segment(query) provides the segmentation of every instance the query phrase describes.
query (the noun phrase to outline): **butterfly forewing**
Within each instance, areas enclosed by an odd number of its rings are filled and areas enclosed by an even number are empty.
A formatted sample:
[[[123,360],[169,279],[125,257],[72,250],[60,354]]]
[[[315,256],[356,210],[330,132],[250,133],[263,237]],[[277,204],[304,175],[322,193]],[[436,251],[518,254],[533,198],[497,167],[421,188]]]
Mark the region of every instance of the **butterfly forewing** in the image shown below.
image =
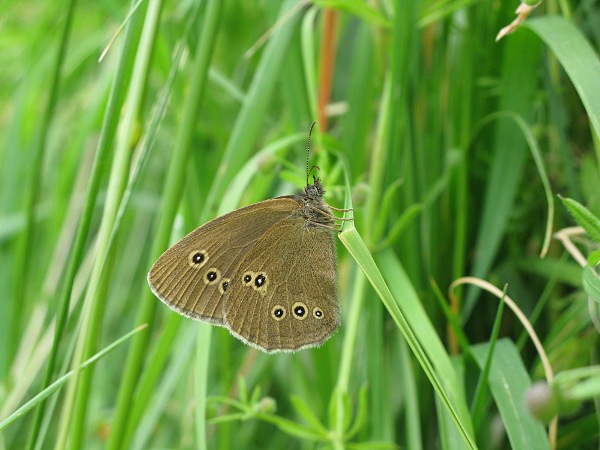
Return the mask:
[[[232,292],[234,275],[239,271],[238,267],[266,231],[275,224],[285,219],[299,206],[291,197],[281,197],[254,204],[217,218],[196,229],[164,253],[155,263],[148,274],[148,281],[154,293],[169,307],[186,316],[218,325],[225,325],[223,319],[224,301]]]
[[[256,244],[245,256],[238,269],[232,282],[223,317],[226,326],[238,338],[266,352],[283,351],[293,351],[322,344],[339,326],[339,310],[336,288],[336,258],[332,231],[323,227],[308,226],[302,217],[281,219],[266,230]]]

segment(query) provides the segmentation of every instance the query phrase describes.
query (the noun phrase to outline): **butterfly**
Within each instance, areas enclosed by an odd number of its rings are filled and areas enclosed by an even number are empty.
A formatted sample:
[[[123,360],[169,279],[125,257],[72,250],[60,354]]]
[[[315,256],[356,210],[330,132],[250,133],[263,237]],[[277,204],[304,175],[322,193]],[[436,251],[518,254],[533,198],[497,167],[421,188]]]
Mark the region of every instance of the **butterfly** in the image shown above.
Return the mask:
[[[340,323],[340,317],[337,287],[336,254],[333,233],[336,229],[336,218],[323,198],[324,188],[320,180],[313,176],[313,183],[308,183],[308,170],[306,188],[294,195],[277,197],[244,207],[214,219],[194,230],[160,256],[148,273],[148,282],[154,294],[170,308],[187,317],[227,328],[231,334],[244,342],[265,352],[290,352],[321,345],[336,331]]]

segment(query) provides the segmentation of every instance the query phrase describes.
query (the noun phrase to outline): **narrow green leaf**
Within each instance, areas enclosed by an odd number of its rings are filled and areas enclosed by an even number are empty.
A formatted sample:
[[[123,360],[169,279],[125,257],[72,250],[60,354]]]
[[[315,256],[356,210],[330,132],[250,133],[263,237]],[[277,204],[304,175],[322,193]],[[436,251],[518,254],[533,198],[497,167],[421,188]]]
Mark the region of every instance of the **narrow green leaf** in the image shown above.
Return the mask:
[[[148,326],[144,324],[136,328],[109,345],[81,364],[77,369],[70,371],[51,384],[14,412],[0,423],[0,430],[1,430],[28,412],[38,404],[43,401],[67,383],[72,376],[77,372],[82,370],[94,363],[134,335]]]
[[[322,425],[318,418],[313,411],[300,397],[296,396],[292,396],[290,399],[295,409],[300,416],[309,424],[313,427],[314,431],[326,437],[328,432],[326,428]]]
[[[545,16],[532,19],[525,22],[524,27],[531,29],[550,47],[567,73],[578,93],[590,119],[591,124],[597,136],[600,137],[600,60],[597,53],[592,47],[578,28],[571,22],[563,17],[555,16]]]
[[[579,225],[583,227],[590,236],[596,243],[600,243],[600,220],[588,209],[580,203],[572,199],[559,196],[563,204]]]
[[[490,169],[486,176],[485,192],[480,211],[477,215],[477,235],[472,264],[472,277],[485,278],[497,256],[498,249],[506,233],[509,218],[514,212],[518,189],[522,186],[522,178],[527,157],[525,136],[520,133],[515,133],[514,124],[508,121],[499,121],[495,124]],[[498,88],[499,95],[497,111],[512,111],[526,122],[530,122],[532,115],[532,100],[538,88],[536,71],[539,66],[539,58],[541,50],[539,43],[520,33],[514,33],[508,41],[503,45],[502,64]],[[467,320],[475,305],[478,289],[472,288],[467,290],[467,297],[461,309],[461,320]]]
[[[277,416],[269,414],[259,414],[257,417],[278,427],[282,431],[292,436],[313,441],[323,441],[325,437],[309,428],[287,419]]]
[[[365,423],[367,415],[368,407],[367,398],[367,394],[368,390],[366,385],[361,387],[359,394],[356,416],[354,422],[351,426],[346,433],[346,440],[350,439],[357,433],[361,430]]]
[[[524,404],[524,397],[527,390],[531,385],[531,381],[516,348],[512,342],[506,339],[497,341],[493,361],[489,375],[488,384],[492,393],[501,416],[512,448],[517,449],[540,450],[546,450],[550,449],[547,435],[543,425],[532,417],[527,411]],[[489,343],[472,346],[472,353],[479,367],[483,369],[489,350]]]
[[[586,266],[583,270],[582,280],[583,284],[583,288],[587,295],[600,304],[600,276],[596,273],[592,267]]]
[[[259,402],[262,392],[260,385],[257,385],[253,390],[250,399],[250,404],[253,405]]]
[[[600,249],[590,252],[590,253],[587,258],[587,262],[589,266],[593,267],[599,264],[600,264]]]
[[[341,233],[339,237],[364,273],[406,339],[410,347],[430,381],[440,400],[449,413],[465,442],[471,448],[478,448],[467,430],[470,425],[463,422],[442,384],[414,333],[390,291],[374,260],[356,229],[352,228]],[[453,396],[454,400],[458,400],[457,396]]]
[[[149,257],[152,262],[167,246],[185,183],[182,175],[189,160],[190,148],[195,123],[197,119],[200,102],[204,97],[207,75],[218,27],[221,17],[220,9],[222,4],[221,0],[215,0],[207,5],[206,13],[203,19],[201,30],[197,35],[198,47],[191,68],[191,74],[188,95],[182,105],[182,117],[174,142],[174,146],[167,171],[160,218],[154,237],[151,253]],[[120,384],[110,437],[105,448],[114,450],[129,447],[129,442],[124,441],[132,436],[138,424],[131,421],[139,418],[139,414],[130,415],[133,394],[140,381],[140,373],[147,353],[148,343],[147,339],[134,339],[124,369],[124,376]],[[142,323],[153,319],[156,303],[150,291],[145,290],[136,319]],[[150,363],[150,373],[158,373],[164,361],[164,352],[160,352]],[[171,332],[164,341],[174,338],[178,322],[173,322],[173,326],[168,328]],[[146,385],[143,393],[149,395],[152,391],[151,386]],[[149,397],[145,396],[137,399],[141,403],[146,403]],[[155,383],[158,377],[148,377],[149,384]],[[206,333],[204,326],[200,333]],[[203,405],[195,405],[202,410]]]
[[[506,293],[506,286],[502,297],[498,306],[497,312],[489,342],[488,354],[486,355],[486,359],[475,389],[472,411],[472,415],[475,429],[479,429],[480,422],[484,414],[484,400],[486,397],[484,394],[484,389],[487,384],[493,358],[495,346],[497,342],[505,304],[504,297]]]

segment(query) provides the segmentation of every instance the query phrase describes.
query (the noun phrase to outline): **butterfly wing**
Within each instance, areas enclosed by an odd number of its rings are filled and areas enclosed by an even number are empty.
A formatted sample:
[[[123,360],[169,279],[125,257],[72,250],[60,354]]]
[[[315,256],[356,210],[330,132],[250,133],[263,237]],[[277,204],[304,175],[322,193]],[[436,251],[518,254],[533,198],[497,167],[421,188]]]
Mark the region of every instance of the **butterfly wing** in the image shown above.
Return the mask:
[[[290,197],[279,197],[248,206],[219,217],[196,229],[161,255],[148,273],[148,282],[155,295],[172,309],[185,316],[223,326],[223,307],[226,298],[230,293],[230,281],[241,263],[266,231],[275,224],[285,219],[294,210],[298,209],[298,203]]]
[[[224,313],[224,321],[231,333],[245,342],[266,352],[285,351],[294,351],[322,344],[339,326],[339,306],[337,298],[336,256],[332,231],[323,227],[307,226],[304,219],[287,217],[279,221],[266,230],[254,247],[247,253],[231,281],[231,289]]]

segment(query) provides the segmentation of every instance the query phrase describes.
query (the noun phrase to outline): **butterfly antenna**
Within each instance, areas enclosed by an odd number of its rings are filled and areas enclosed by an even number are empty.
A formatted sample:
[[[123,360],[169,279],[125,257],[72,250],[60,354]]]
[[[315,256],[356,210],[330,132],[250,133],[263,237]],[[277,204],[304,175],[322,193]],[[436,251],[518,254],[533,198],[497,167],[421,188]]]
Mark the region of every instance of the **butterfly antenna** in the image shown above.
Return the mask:
[[[309,164],[310,150],[310,146],[312,131],[316,123],[316,122],[313,121],[310,127],[309,132],[308,142],[307,149],[306,170],[306,184],[308,187],[309,183]]]

